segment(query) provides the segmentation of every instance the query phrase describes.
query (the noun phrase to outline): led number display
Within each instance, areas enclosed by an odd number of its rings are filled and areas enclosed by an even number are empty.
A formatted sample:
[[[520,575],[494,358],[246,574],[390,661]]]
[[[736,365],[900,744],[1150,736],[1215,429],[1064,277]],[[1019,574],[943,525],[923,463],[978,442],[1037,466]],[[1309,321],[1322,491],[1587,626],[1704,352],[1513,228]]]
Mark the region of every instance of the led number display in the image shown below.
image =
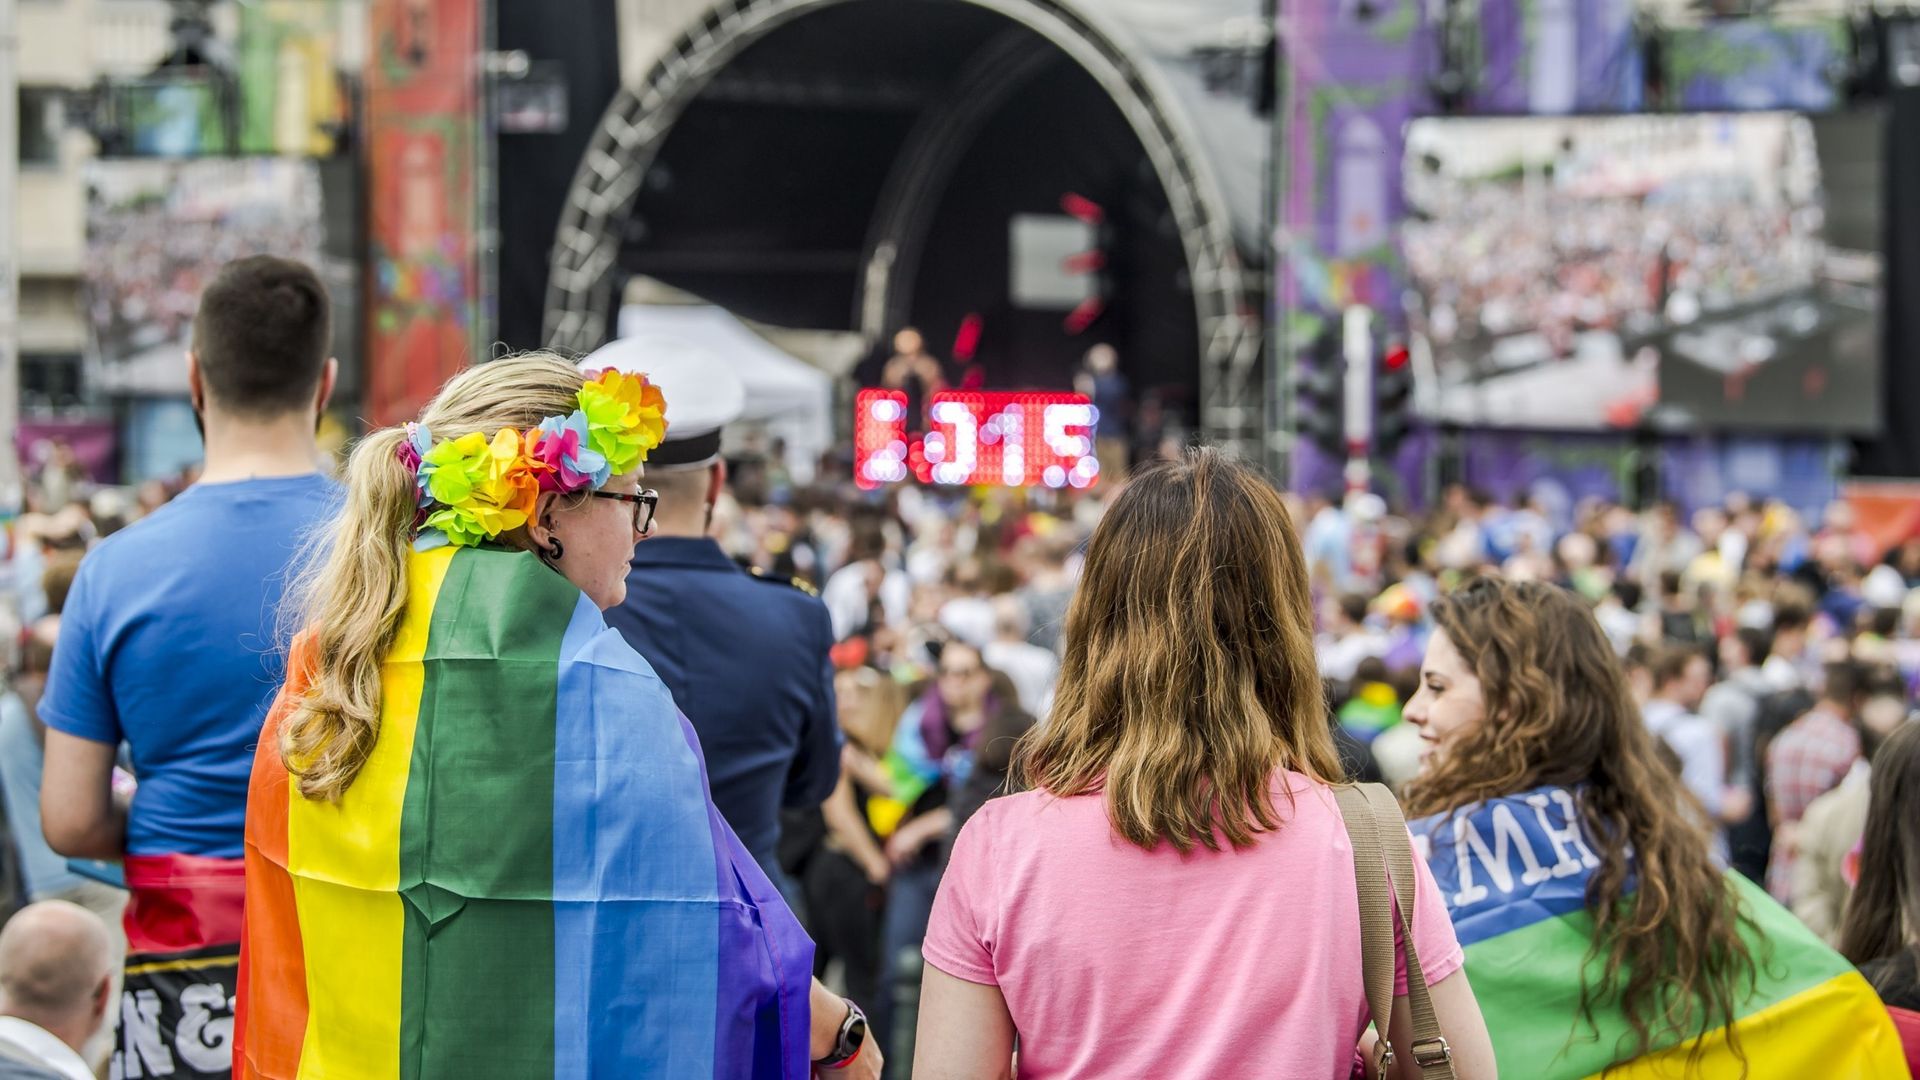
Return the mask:
[[[913,478],[922,483],[949,486],[989,485],[1087,488],[1100,474],[1092,437],[1097,411],[1085,396],[1070,393],[949,391],[935,394],[928,405],[929,431],[917,438],[909,435],[906,395],[898,390],[866,389],[856,395],[855,474],[858,485],[868,489]]]

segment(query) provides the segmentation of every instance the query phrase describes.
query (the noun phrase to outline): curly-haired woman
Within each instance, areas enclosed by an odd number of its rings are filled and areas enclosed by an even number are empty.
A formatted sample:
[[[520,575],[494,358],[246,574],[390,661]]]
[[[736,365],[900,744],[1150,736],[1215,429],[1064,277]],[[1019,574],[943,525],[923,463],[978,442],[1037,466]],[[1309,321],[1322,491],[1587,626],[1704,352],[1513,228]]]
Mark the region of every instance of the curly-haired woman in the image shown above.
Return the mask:
[[[1627,1075],[1741,1075],[1765,1078],[1898,1076],[1905,1070],[1895,1032],[1869,987],[1842,959],[1756,887],[1713,863],[1703,810],[1658,755],[1609,642],[1583,600],[1555,586],[1486,578],[1438,601],[1420,689],[1404,711],[1428,743],[1423,768],[1406,793],[1414,831],[1449,907],[1503,1072],[1537,1078],[1583,1077],[1623,1065]]]

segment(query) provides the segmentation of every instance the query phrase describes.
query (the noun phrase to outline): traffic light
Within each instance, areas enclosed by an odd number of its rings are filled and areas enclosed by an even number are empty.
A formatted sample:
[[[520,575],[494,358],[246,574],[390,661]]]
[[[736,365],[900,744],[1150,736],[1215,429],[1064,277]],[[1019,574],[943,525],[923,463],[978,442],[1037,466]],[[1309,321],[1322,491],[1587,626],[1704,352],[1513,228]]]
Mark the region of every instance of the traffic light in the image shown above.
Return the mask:
[[[1336,457],[1345,455],[1344,404],[1345,365],[1343,355],[1341,327],[1338,321],[1329,319],[1304,351],[1296,357],[1292,373],[1294,389],[1293,427],[1297,435],[1310,440],[1328,454]]]
[[[1374,385],[1376,404],[1374,431],[1375,444],[1381,457],[1391,459],[1412,427],[1412,400],[1413,378],[1408,347],[1403,341],[1391,337],[1381,358]]]

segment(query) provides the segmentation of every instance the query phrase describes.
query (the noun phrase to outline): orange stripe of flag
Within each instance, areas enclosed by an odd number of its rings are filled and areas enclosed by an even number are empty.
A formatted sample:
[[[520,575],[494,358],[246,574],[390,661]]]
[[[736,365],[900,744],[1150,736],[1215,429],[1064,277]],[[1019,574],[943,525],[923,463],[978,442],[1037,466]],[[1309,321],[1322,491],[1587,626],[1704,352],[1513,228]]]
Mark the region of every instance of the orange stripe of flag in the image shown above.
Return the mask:
[[[308,1002],[305,963],[292,878],[286,873],[290,779],[277,750],[279,728],[305,690],[312,662],[310,643],[303,637],[294,643],[286,681],[263,728],[252,771],[246,825],[247,925],[241,957],[238,991],[240,1010],[257,1018],[238,1023],[235,1056],[237,1080],[289,1080],[297,1075],[307,1018]],[[277,1017],[274,1023],[259,1022],[268,1015]]]

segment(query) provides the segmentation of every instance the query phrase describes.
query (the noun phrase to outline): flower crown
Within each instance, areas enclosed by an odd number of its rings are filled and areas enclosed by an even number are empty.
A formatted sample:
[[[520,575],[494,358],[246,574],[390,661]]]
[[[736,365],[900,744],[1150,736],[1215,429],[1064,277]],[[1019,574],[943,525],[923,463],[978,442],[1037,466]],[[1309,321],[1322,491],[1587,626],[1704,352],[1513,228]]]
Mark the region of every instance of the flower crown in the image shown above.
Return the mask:
[[[473,546],[525,524],[533,515],[538,496],[544,492],[568,493],[599,488],[612,476],[633,470],[661,442],[665,432],[665,403],[660,391],[644,377],[609,368],[590,375],[577,397],[578,408],[568,415],[549,417],[530,429],[501,428],[490,438],[478,432],[436,442],[425,424],[408,423],[408,439],[395,453],[417,477],[416,547],[425,550],[444,545]]]

